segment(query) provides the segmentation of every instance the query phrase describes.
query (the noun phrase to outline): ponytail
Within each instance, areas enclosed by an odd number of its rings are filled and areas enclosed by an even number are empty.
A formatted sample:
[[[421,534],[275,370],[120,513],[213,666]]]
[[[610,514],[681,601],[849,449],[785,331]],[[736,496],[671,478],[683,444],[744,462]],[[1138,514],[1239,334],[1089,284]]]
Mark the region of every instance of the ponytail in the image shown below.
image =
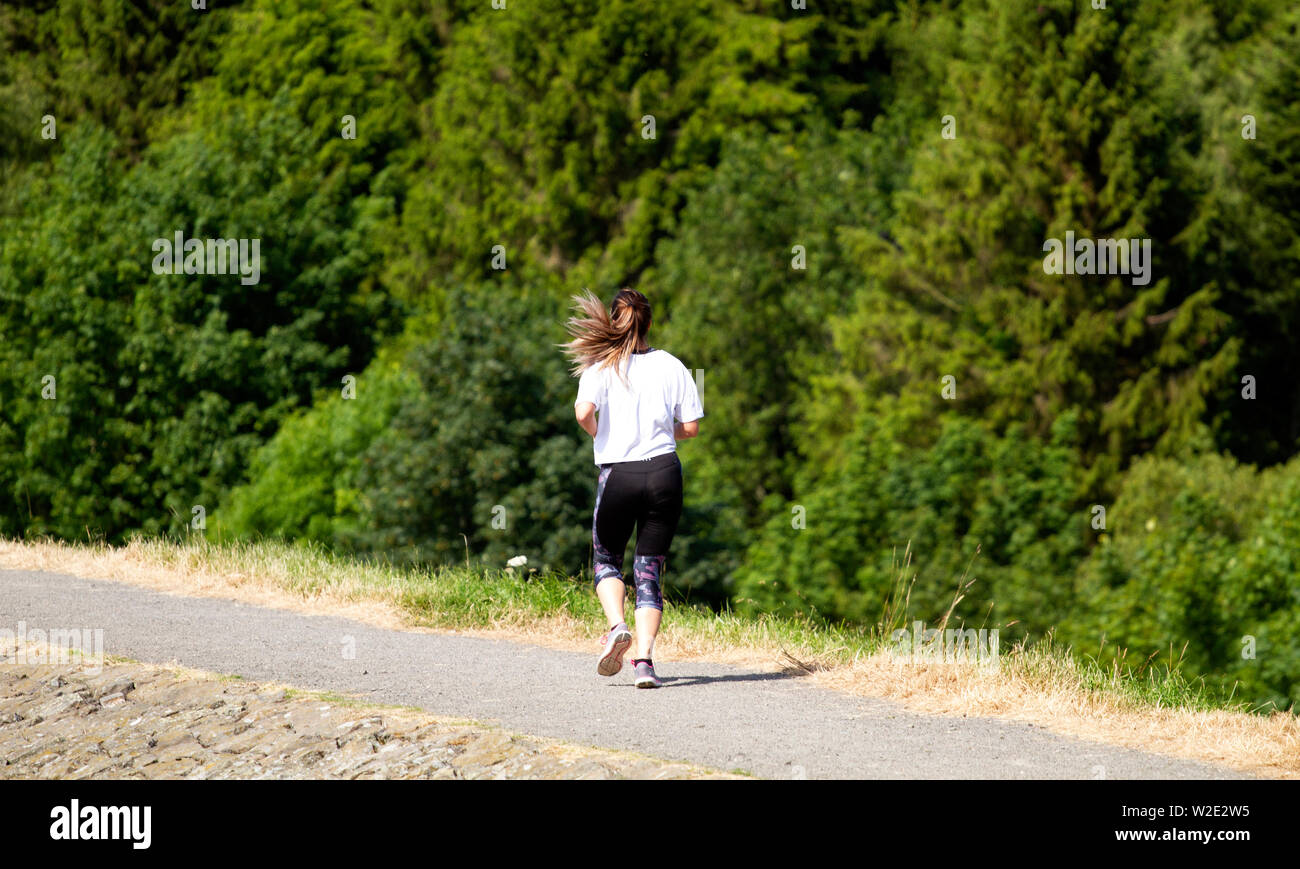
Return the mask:
[[[573,339],[562,346],[572,361],[572,371],[575,376],[594,365],[602,367],[614,365],[620,378],[626,382],[626,363],[651,324],[651,307],[645,296],[636,290],[625,288],[616,295],[610,311],[587,289],[572,298],[577,316],[570,317],[565,327]]]

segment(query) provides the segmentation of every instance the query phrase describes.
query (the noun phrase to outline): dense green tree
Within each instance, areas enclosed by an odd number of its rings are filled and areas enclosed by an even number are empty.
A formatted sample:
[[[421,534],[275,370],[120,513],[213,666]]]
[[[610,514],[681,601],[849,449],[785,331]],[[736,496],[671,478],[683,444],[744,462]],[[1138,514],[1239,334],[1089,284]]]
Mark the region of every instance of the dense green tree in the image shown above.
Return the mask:
[[[512,268],[568,272],[580,283],[628,283],[648,265],[655,242],[669,232],[684,193],[700,182],[716,159],[723,140],[740,126],[751,123],[768,130],[787,129],[822,110],[861,113],[871,108],[860,76],[879,41],[878,16],[859,6],[834,39],[825,39],[829,24],[822,16],[774,18],[764,12],[713,0],[648,5],[630,0],[611,2],[545,0],[495,11],[486,6],[458,30],[447,53],[437,92],[430,101],[424,169],[414,187],[406,222],[412,255],[465,277],[487,276],[493,245],[503,245]]]
[[[1300,702],[1300,657],[1294,630],[1300,611],[1300,461],[1261,471],[1212,454],[1174,458],[1147,457],[1135,463],[1108,515],[1101,542],[1078,570],[1077,589],[1085,605],[1061,619],[1063,637],[1109,658],[1124,653],[1129,664],[1140,665],[1152,654],[1181,661],[1187,673],[1204,676],[1245,698],[1286,708]]]
[[[697,521],[713,525],[712,535],[733,554],[729,564],[710,558],[687,568],[691,583],[716,598],[725,592],[723,582],[744,546],[745,533],[767,520],[766,501],[784,504],[792,494],[791,484],[807,456],[799,449],[809,438],[800,428],[811,381],[834,366],[827,318],[846,307],[862,277],[846,256],[838,238],[843,227],[884,226],[883,170],[872,167],[872,141],[861,131],[832,132],[820,126],[792,137],[760,137],[754,134],[733,136],[707,185],[689,197],[672,238],[658,246],[655,265],[641,285],[655,303],[661,332],[653,341],[678,355],[697,374],[706,416],[699,441],[691,444],[688,455],[692,484],[687,493]]]
[[[36,159],[42,157],[40,131],[41,116],[51,113],[60,127],[87,119],[113,132],[124,150],[135,154],[144,148],[159,117],[182,103],[189,88],[211,72],[233,10],[240,2],[223,3],[224,14],[209,15],[172,0],[43,0],[33,3],[0,6],[0,160],[16,155]]]
[[[886,601],[899,593],[900,575],[915,615],[935,625],[962,592],[954,617],[972,625],[1010,629],[1008,638],[1050,628],[1077,604],[1067,576],[1086,546],[1087,515],[1076,510],[1074,427],[1063,418],[1045,445],[1016,430],[997,438],[982,424],[955,415],[945,419],[930,445],[913,443],[910,434],[926,412],[919,404],[886,402],[886,412],[863,413],[846,447],[847,461],[839,474],[775,510],[737,572],[735,594],[745,609],[810,614],[871,624],[880,617]],[[903,553],[911,550],[911,569],[903,571]]]
[[[957,137],[944,140],[938,118],[922,137],[911,182],[897,196],[898,219],[888,239],[863,230],[856,241],[871,290],[858,295],[856,314],[836,325],[847,374],[823,399],[852,407],[890,390],[915,389],[929,397],[936,416],[949,409],[985,418],[1000,428],[1025,419],[1040,436],[1066,408],[1077,408],[1086,461],[1100,487],[1133,456],[1153,450],[1173,451],[1196,437],[1211,398],[1231,389],[1241,346],[1208,248],[1190,243],[1200,141],[1185,134],[1203,121],[1185,98],[1185,81],[1158,60],[1167,43],[1150,35],[1158,28],[1154,12],[1075,15],[1062,4],[965,4],[961,53],[949,64],[947,98]],[[1125,276],[1045,275],[1043,242],[1070,231],[1080,238],[1151,238],[1152,278],[1145,286]],[[947,405],[937,385],[944,374],[956,377],[959,400]]]
[[[419,381],[419,390],[403,398],[388,429],[375,438],[362,455],[356,480],[370,525],[358,543],[394,559],[433,562],[459,561],[471,553],[499,566],[514,555],[527,555],[532,563],[578,572],[589,559],[591,502],[596,478],[590,442],[575,424],[572,408],[576,385],[555,345],[563,339],[563,309],[541,293],[520,296],[487,285],[453,289],[448,308],[456,313],[434,339],[412,348],[408,365]]]
[[[116,167],[107,134],[71,140],[28,220],[9,221],[0,257],[0,320],[9,400],[0,409],[18,452],[29,461],[5,490],[16,502],[7,512],[16,529],[74,535],[96,530],[113,537],[134,526],[154,531],[172,524],[168,515],[188,517],[192,504],[215,505],[226,488],[243,478],[246,454],[269,434],[280,417],[349,370],[360,372],[384,318],[384,298],[357,285],[373,254],[367,231],[386,215],[383,203],[352,195],[343,176],[305,162],[294,174],[282,173],[286,152],[302,131],[289,115],[272,110],[259,119],[238,119],[223,131],[182,134],[155,150],[127,176]],[[153,275],[154,241],[179,231],[187,237],[259,239],[262,258],[259,283],[245,286],[238,275]],[[55,402],[42,401],[35,390],[48,373],[62,386]],[[66,431],[49,426],[71,414]]]
[[[347,551],[367,527],[370,514],[362,509],[362,494],[356,482],[363,455],[389,424],[404,399],[415,389],[414,378],[397,363],[378,358],[361,374],[306,411],[285,421],[272,439],[250,459],[246,482],[226,495],[211,527],[218,538],[253,538],[268,536],[312,541]]]

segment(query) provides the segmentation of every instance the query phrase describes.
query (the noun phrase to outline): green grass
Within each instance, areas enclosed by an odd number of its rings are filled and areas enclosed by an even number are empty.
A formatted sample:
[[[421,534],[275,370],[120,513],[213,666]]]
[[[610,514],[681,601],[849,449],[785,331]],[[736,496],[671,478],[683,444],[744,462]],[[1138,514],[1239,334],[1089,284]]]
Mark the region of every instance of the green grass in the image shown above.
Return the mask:
[[[384,601],[397,607],[409,624],[444,629],[460,629],[523,626],[543,617],[564,616],[592,626],[596,634],[605,627],[602,612],[588,578],[462,565],[431,568],[414,568],[341,556],[314,544],[273,541],[213,543],[198,537],[183,543],[139,537],[130,543],[137,556],[152,564],[181,571],[199,569],[218,574],[255,576],[306,599],[326,594],[345,601]],[[876,626],[833,624],[814,616],[743,615],[727,610],[718,613],[699,605],[665,604],[665,621],[675,638],[726,648],[746,648],[775,657],[785,653],[794,668],[833,669],[875,654],[887,653],[890,631],[909,622],[906,576],[911,563],[906,554],[891,601]],[[1004,648],[992,664],[1007,675],[1044,688],[1071,688],[1141,707],[1250,711],[1248,705],[1199,679],[1189,679],[1181,672],[1176,658],[1163,666],[1104,664],[1059,645],[1049,636],[1033,643]],[[953,606],[963,592],[959,584]]]
[[[388,711],[401,711],[429,715],[426,711],[418,707],[409,705],[379,703],[345,695],[330,691],[321,691],[291,688],[285,688],[284,693],[287,700],[303,699],[363,710]],[[485,726],[479,722],[467,719],[439,719],[440,723],[448,724]]]

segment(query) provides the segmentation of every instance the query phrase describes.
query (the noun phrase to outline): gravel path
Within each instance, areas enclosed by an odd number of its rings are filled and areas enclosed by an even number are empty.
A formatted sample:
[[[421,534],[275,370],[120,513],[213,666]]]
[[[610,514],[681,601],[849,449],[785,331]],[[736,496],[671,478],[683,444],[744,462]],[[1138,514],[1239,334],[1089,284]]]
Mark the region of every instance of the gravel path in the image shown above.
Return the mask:
[[[341,618],[300,614],[216,599],[173,596],[119,583],[28,571],[0,570],[0,630],[35,629],[103,628],[105,653],[357,696],[373,702],[417,706],[433,714],[498,722],[511,730],[774,778],[1095,778],[1099,765],[1107,778],[1238,778],[1232,770],[1058,736],[1029,724],[985,718],[956,719],[912,714],[891,701],[857,698],[817,687],[799,678],[715,664],[664,661],[659,668],[667,686],[659,691],[638,691],[631,685],[629,669],[608,680],[595,675],[595,656],[472,637],[384,630]]]

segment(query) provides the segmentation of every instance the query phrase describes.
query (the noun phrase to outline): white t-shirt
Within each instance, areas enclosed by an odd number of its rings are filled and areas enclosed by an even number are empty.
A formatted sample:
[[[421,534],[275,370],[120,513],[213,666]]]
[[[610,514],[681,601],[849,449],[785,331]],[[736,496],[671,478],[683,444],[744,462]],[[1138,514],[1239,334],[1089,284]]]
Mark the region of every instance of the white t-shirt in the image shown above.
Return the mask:
[[[580,377],[575,405],[590,401],[598,410],[598,423],[594,446],[595,464],[640,460],[675,451],[674,423],[698,420],[704,415],[696,386],[687,369],[676,357],[663,350],[652,349],[644,353],[632,354],[627,363],[627,386],[618,376],[613,366],[591,366]]]

